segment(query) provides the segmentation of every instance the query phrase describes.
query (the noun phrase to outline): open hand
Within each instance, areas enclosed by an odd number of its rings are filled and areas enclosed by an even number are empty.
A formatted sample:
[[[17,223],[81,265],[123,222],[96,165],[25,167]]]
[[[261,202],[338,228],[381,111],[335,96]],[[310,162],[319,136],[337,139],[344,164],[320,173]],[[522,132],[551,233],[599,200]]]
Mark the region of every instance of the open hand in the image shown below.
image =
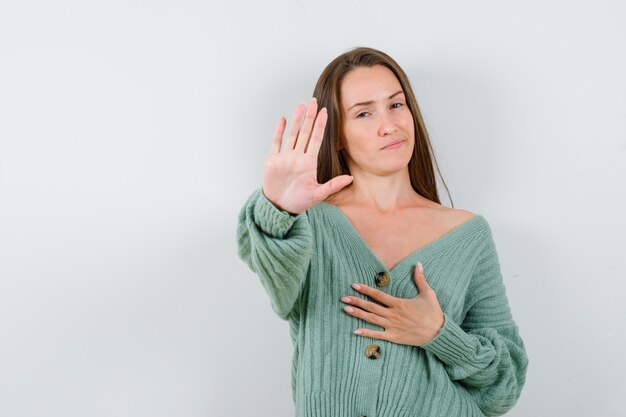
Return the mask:
[[[317,160],[328,116],[326,108],[322,108],[316,118],[317,102],[313,97],[309,102],[304,122],[300,130],[300,125],[304,112],[304,103],[297,105],[293,118],[290,131],[285,147],[281,150],[282,139],[286,124],[286,119],[282,116],[275,128],[273,143],[264,168],[262,191],[267,198],[278,208],[294,214],[298,214],[303,212],[349,184],[352,180],[351,175],[341,175],[331,179],[322,185],[317,183]]]

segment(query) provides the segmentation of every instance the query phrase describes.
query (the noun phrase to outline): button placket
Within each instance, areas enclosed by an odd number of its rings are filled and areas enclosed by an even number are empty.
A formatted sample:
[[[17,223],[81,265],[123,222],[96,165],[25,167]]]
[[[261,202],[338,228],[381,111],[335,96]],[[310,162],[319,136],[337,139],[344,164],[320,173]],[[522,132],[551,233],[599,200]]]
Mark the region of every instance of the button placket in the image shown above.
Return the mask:
[[[386,287],[390,282],[390,274],[385,270],[379,272],[374,276],[374,280],[377,286],[382,287]],[[380,346],[377,344],[371,344],[366,347],[365,352],[366,356],[370,359],[379,359],[382,355]]]

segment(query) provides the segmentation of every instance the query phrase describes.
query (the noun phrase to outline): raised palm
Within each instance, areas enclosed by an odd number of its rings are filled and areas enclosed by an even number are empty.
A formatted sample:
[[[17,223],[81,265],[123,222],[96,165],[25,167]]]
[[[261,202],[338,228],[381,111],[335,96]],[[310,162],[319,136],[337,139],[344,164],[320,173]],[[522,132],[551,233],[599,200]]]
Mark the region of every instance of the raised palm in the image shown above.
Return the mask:
[[[312,97],[304,115],[304,103],[299,104],[296,108],[292,120],[291,128],[284,149],[281,150],[282,139],[286,124],[286,119],[282,116],[276,126],[272,146],[264,167],[262,190],[266,197],[276,206],[280,209],[296,214],[303,212],[349,184],[352,180],[352,176],[346,175],[338,176],[323,184],[317,183],[317,160],[327,119],[327,108],[322,108],[317,115],[317,101]],[[306,119],[299,130],[303,115]]]

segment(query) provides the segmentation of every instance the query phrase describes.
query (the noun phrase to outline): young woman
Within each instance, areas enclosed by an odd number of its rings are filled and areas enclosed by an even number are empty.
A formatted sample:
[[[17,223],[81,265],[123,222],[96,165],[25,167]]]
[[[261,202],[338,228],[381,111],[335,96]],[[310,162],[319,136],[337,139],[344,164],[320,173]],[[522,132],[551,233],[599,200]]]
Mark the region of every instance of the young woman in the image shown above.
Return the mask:
[[[308,106],[297,105],[285,144],[283,138],[287,120],[280,118],[264,169],[262,187],[253,192],[239,212],[237,234],[238,254],[260,278],[278,317],[289,321],[293,346],[292,391],[297,416],[441,417],[492,416],[504,414],[518,401],[525,379],[529,359],[510,310],[490,225],[482,215],[440,205],[436,186],[432,150],[419,109],[406,74],[390,56],[370,48],[356,48],[335,58],[321,74]]]

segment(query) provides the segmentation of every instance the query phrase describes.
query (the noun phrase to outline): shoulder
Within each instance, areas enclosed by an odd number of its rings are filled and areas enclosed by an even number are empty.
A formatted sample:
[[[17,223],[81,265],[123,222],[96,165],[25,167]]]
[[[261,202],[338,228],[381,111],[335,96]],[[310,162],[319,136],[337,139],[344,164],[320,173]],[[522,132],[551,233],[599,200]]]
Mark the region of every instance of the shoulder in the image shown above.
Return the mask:
[[[477,214],[467,210],[456,208],[447,207],[437,202],[433,201],[421,196],[420,197],[418,206],[422,209],[426,209],[445,223],[462,223],[476,216]]]
[[[443,226],[451,229],[461,225],[475,218],[479,217],[481,216],[468,210],[447,207],[432,201],[430,207],[434,213],[437,213],[437,217]]]
[[[476,216],[477,214],[467,210],[461,209],[449,208],[447,209],[448,215],[451,219],[456,221],[463,222],[468,220]]]

